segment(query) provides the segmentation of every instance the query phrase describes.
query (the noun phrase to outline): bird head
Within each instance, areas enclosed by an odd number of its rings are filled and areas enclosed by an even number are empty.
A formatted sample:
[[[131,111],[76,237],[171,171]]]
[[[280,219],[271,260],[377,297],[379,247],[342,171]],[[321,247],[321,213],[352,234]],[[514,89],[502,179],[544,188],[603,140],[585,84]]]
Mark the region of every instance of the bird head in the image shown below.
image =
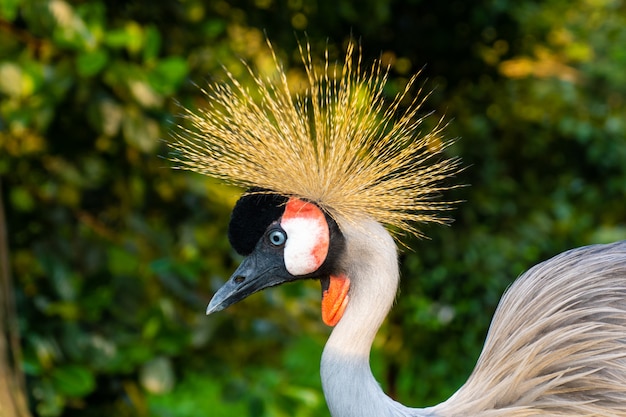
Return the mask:
[[[418,75],[411,78],[397,95],[389,99],[384,90],[389,71],[379,60],[367,69],[361,67],[361,55],[350,42],[343,66],[336,66],[327,55],[324,63],[314,63],[309,46],[300,46],[305,78],[302,92],[294,92],[285,71],[268,43],[275,65],[273,74],[266,77],[251,72],[252,86],[244,86],[229,72],[230,83],[206,87],[207,107],[196,111],[186,109],[185,116],[191,127],[182,128],[172,145],[176,153],[172,159],[180,168],[192,170],[249,190],[237,203],[230,222],[229,237],[233,248],[246,258],[211,301],[206,312],[216,312],[262,289],[298,279],[316,278],[322,281],[322,317],[327,324],[336,325],[346,307],[351,290],[353,299],[357,292],[356,280],[352,286],[342,266],[342,255],[359,242],[350,242],[348,228],[375,222],[406,234],[422,235],[415,225],[426,222],[446,223],[439,213],[449,209],[450,203],[438,201],[439,194],[453,187],[445,182],[459,170],[459,160],[445,157],[444,151],[450,142],[443,139],[441,119],[423,133],[422,124],[427,117],[420,109],[425,97],[414,89]]]
[[[322,317],[325,323],[332,326],[338,322],[347,304],[348,299],[349,279],[341,273],[339,262],[345,246],[344,238],[336,222],[316,204],[299,198],[290,198],[277,194],[254,190],[241,197],[232,212],[228,235],[232,247],[241,255],[246,257],[230,278],[213,297],[207,309],[207,314],[219,311],[262,289],[301,279],[320,279],[322,286]]]

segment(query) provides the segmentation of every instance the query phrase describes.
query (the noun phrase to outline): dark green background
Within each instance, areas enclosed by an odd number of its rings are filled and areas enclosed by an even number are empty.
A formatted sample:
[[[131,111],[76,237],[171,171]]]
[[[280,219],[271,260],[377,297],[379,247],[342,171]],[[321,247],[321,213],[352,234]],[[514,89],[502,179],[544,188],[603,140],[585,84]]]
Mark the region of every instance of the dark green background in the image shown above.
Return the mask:
[[[409,248],[402,255],[403,280],[398,302],[374,343],[373,370],[385,389],[406,405],[425,406],[444,400],[464,382],[476,361],[498,298],[515,277],[537,262],[573,246],[626,239],[626,2],[618,0],[567,0],[399,1],[383,0],[129,1],[0,0],[0,174],[25,371],[31,410],[36,416],[147,416],[170,417],[221,416],[328,416],[318,377],[319,357],[329,330],[319,320],[319,283],[300,283],[266,291],[210,318],[203,315],[207,301],[240,261],[225,239],[228,215],[240,192],[195,174],[171,169],[166,142],[179,122],[180,105],[193,108],[203,105],[201,86],[224,79],[223,67],[249,82],[241,58],[262,69],[268,62],[266,35],[293,76],[301,72],[296,41],[307,39],[320,57],[325,48],[339,61],[351,36],[360,42],[366,63],[378,58],[391,65],[390,94],[402,87],[410,75],[422,69],[422,85],[433,92],[424,109],[446,117],[448,138],[459,138],[448,154],[461,156],[466,167],[456,180],[470,186],[448,193],[448,198],[463,201],[453,213],[453,225],[425,227],[429,240],[404,240]]]

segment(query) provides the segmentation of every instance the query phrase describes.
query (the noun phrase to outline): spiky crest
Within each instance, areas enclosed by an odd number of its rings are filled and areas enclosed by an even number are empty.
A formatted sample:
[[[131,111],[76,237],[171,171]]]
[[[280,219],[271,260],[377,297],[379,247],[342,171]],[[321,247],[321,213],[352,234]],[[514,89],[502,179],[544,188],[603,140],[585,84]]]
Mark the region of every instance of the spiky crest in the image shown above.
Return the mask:
[[[425,96],[421,92],[409,100],[410,93],[416,84],[417,75],[411,78],[405,89],[386,106],[383,90],[389,73],[378,60],[367,70],[362,69],[361,52],[355,53],[355,43],[349,43],[344,63],[340,70],[331,64],[327,52],[322,69],[313,64],[309,45],[299,47],[307,77],[308,85],[304,94],[293,95],[286,74],[268,41],[275,66],[276,77],[261,77],[248,68],[253,79],[252,92],[227,71],[230,83],[209,86],[204,92],[208,99],[208,107],[197,111],[186,110],[185,116],[190,120],[192,128],[179,131],[173,146],[178,153],[173,159],[180,167],[221,179],[238,186],[262,188],[289,197],[303,198],[314,202],[336,219],[354,222],[364,217],[370,217],[385,225],[419,235],[415,222],[445,222],[437,213],[448,208],[449,203],[433,201],[440,192],[450,188],[441,182],[459,170],[458,159],[447,159],[441,154],[449,143],[443,140],[441,119],[432,131],[422,135],[420,131],[424,117],[419,114]],[[401,110],[407,99],[410,105]]]

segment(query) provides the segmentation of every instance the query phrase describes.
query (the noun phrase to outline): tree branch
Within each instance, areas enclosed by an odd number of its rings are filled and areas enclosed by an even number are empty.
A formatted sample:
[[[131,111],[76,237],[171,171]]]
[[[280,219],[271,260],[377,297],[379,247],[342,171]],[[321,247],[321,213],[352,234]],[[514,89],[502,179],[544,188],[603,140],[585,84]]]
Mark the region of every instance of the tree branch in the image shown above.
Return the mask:
[[[24,378],[21,369],[21,351],[18,324],[9,261],[8,230],[5,216],[1,177],[0,179],[0,417],[30,417],[26,399]]]

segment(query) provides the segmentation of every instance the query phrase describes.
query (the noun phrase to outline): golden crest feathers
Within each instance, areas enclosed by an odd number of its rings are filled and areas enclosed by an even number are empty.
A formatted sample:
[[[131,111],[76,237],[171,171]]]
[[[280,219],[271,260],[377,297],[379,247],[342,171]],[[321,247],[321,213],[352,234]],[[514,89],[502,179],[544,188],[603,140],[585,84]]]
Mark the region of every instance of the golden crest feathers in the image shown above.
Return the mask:
[[[387,105],[383,92],[388,72],[378,60],[367,70],[362,70],[361,53],[355,54],[354,43],[349,44],[343,66],[339,70],[330,63],[327,55],[322,69],[314,65],[308,45],[300,50],[308,82],[305,94],[292,94],[285,72],[271,48],[278,77],[261,77],[250,70],[253,80],[252,91],[241,84],[229,73],[230,83],[209,86],[205,91],[209,107],[197,111],[187,110],[186,115],[193,128],[179,131],[172,145],[178,155],[172,159],[179,167],[214,177],[242,187],[257,187],[290,197],[303,198],[314,202],[337,220],[355,221],[365,216],[392,227],[419,235],[415,222],[444,222],[437,214],[448,207],[448,203],[433,201],[440,192],[449,188],[441,182],[459,170],[459,160],[443,158],[442,153],[448,143],[441,138],[441,122],[430,132],[422,134],[420,130],[424,117],[419,114],[424,97],[419,94],[401,111],[416,80],[415,75],[403,91]]]

